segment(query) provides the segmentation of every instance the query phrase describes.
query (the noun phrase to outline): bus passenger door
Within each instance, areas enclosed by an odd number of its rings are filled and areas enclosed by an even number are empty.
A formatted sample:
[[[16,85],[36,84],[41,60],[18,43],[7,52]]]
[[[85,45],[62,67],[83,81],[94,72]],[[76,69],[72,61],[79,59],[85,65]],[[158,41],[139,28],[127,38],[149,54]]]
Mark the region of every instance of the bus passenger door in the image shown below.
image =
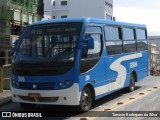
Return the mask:
[[[85,38],[83,39],[87,39],[88,37],[92,37],[94,40],[94,49],[88,49],[87,51],[83,51],[86,49],[82,48],[81,52],[81,56],[80,73],[81,73],[80,80],[80,84],[82,88],[80,89],[83,89],[84,85],[88,83],[90,83],[94,86],[95,90],[96,99],[97,97],[105,93],[106,92],[105,85],[105,60],[103,56],[102,57],[103,45],[102,28],[99,26],[88,26],[86,29],[85,34]],[[83,44],[85,44],[84,42]],[[85,40],[84,41],[85,43]]]

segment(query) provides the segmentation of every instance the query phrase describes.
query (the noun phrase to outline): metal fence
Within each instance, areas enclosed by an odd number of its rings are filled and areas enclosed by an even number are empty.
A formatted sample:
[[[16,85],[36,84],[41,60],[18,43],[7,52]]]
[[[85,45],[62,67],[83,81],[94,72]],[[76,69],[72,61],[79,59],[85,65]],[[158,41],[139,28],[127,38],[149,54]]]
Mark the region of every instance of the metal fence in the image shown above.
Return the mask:
[[[0,92],[3,92],[4,89],[10,89],[11,73],[11,69],[10,71],[11,64],[6,64],[8,65],[4,65],[1,69],[0,67]]]

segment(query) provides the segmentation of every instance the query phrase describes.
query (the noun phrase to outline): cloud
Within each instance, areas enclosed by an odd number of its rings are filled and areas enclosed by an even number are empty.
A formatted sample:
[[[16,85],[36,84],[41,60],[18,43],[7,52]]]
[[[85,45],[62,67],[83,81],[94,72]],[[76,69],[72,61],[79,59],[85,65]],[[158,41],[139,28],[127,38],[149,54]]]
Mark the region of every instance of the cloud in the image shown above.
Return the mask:
[[[158,10],[154,9],[141,9],[137,7],[129,7],[119,6],[114,8],[114,16],[118,18],[119,21],[128,22],[143,24],[146,24],[148,32],[148,35],[153,36],[160,36],[160,15]]]

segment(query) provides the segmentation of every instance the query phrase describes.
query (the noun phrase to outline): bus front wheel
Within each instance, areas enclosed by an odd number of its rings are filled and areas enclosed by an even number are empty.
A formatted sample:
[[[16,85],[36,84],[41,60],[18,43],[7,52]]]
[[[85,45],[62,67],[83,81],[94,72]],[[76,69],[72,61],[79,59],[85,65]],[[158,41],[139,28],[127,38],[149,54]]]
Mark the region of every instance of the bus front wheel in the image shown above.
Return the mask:
[[[91,107],[92,103],[92,95],[91,90],[87,87],[85,87],[82,92],[81,95],[80,100],[80,104],[79,108],[80,106],[80,111],[85,112],[89,111]]]
[[[136,81],[135,76],[134,74],[131,74],[130,80],[130,84],[127,88],[128,92],[131,92],[135,90],[135,79]]]

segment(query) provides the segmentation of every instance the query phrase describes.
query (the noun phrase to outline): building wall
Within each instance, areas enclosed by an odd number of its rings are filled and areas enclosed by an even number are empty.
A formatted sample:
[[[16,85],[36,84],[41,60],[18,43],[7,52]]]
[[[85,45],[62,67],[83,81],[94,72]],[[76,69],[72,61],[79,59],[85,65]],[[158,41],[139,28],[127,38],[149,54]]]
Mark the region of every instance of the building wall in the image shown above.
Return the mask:
[[[72,2],[70,4],[70,17],[74,16],[75,17],[92,17],[104,19],[105,17],[105,3],[104,1],[106,0],[72,0]]]
[[[48,15],[51,16],[52,15],[52,11],[53,3],[54,0],[43,0],[44,4],[45,2],[44,7],[44,14],[48,16]],[[45,16],[44,15],[44,17],[45,17]]]
[[[111,14],[113,15],[113,0],[105,0],[105,11],[106,11]]]
[[[113,14],[113,0],[44,0],[44,8],[45,14],[49,15],[49,13],[52,18],[60,18],[65,15],[68,17],[92,17],[97,18],[106,19],[106,15],[112,16]],[[61,4],[62,1],[67,1],[67,5],[63,6]]]
[[[58,18],[61,18],[63,16],[71,17],[70,16],[69,10],[61,10],[57,12],[54,12],[53,10],[52,15],[52,19]],[[55,18],[54,17],[55,15]]]
[[[149,45],[150,53],[150,68],[155,68],[156,67],[157,57],[156,44],[151,44]]]

